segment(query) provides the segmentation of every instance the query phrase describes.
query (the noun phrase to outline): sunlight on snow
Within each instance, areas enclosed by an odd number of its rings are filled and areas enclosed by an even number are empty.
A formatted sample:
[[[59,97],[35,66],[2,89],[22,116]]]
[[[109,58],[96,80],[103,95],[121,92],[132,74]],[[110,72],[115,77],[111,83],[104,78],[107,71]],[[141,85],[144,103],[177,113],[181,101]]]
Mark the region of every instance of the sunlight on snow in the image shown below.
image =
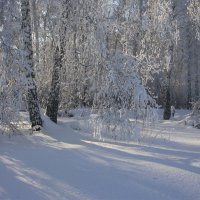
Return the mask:
[[[35,191],[44,197],[49,200],[62,199],[66,199],[66,197],[70,200],[77,200],[81,199],[86,200],[90,200],[90,198],[82,195],[78,188],[75,188],[65,182],[65,183],[55,178],[50,176],[44,172],[40,171],[36,169],[27,168],[23,163],[18,160],[15,159],[7,156],[0,156],[0,160],[8,169],[14,173],[15,173],[15,178],[21,182],[28,185],[34,191]],[[0,189],[0,195],[1,193],[1,187]]]
[[[73,149],[84,148],[81,145],[75,144],[66,143],[61,141],[59,141],[56,139],[52,137],[41,133],[40,135],[38,132],[38,134],[31,138],[32,137],[28,137],[26,138],[32,142],[32,143],[37,144],[39,143],[40,144],[47,147],[59,150],[68,149]]]

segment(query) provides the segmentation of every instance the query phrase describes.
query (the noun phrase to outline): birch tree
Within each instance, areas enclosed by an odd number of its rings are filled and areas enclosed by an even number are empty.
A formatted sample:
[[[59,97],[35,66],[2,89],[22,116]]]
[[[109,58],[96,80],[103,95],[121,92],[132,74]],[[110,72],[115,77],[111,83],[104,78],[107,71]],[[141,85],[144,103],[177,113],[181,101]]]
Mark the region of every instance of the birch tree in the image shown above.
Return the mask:
[[[30,13],[30,9],[29,0],[21,0],[21,5],[22,25],[22,30],[23,36],[22,34],[23,42],[23,49],[24,53],[23,57],[24,63],[24,71],[26,78],[27,91],[28,107],[31,125],[34,130],[40,130],[40,126],[42,126],[42,120],[41,118],[39,105],[37,93],[37,89],[35,81],[35,76],[33,60],[32,39],[31,18]]]
[[[54,55],[54,65],[52,75],[52,79],[51,88],[50,92],[49,97],[46,114],[53,122],[57,123],[58,105],[59,107],[60,97],[60,54],[59,49],[60,48],[56,47]]]

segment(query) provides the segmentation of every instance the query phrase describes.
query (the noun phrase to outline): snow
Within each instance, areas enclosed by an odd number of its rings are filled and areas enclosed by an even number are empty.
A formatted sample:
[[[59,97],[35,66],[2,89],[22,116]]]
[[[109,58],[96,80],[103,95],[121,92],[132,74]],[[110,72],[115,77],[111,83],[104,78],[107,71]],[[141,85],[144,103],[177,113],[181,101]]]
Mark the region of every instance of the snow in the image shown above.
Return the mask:
[[[128,143],[118,142],[101,142],[83,134],[81,130],[74,128],[80,122],[75,118],[61,118],[58,125],[53,124],[49,120],[45,118],[44,128],[41,132],[30,135],[26,134],[9,137],[5,135],[0,135],[0,199],[3,200],[76,200],[137,200],[200,200],[200,131],[191,127],[182,124],[183,116],[187,114],[184,110],[176,113],[175,118],[169,121],[159,121],[159,123],[153,131],[158,133],[167,135],[164,140],[155,137],[153,141],[146,143],[136,143],[132,142]]]

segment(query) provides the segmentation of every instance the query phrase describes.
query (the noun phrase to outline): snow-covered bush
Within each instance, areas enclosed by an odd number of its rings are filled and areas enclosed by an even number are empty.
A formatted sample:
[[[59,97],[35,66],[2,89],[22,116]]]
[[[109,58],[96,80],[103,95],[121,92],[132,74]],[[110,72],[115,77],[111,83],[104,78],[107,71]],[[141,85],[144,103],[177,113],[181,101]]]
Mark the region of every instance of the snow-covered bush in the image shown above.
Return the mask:
[[[21,105],[22,99],[21,100],[22,95],[22,91],[20,90],[20,86],[18,81],[12,77],[14,79],[9,80],[3,79],[5,78],[4,76],[5,74],[4,73],[0,75],[0,112],[0,125],[1,125],[5,128],[14,128],[14,124],[19,121],[19,111],[21,107],[22,103]]]
[[[198,128],[199,130],[200,128],[200,101],[197,101],[193,103],[193,108],[192,115],[194,118],[194,127]]]
[[[148,122],[153,122],[157,117],[155,109],[156,107],[156,103],[148,94],[137,75],[137,69],[138,63],[133,57],[125,55],[119,52],[114,52],[109,55],[107,64],[106,68],[107,72],[102,83],[101,88],[97,95],[98,103],[98,111],[96,116],[91,118],[91,123],[94,128],[94,137],[100,139],[107,138],[111,138],[117,140],[126,140],[135,139],[139,140],[139,130],[138,126],[140,121],[144,125],[150,124]]]
[[[195,101],[197,102],[193,102],[192,105],[192,113],[188,115],[184,121],[185,124],[190,126],[194,126],[196,128],[200,129],[200,101]]]

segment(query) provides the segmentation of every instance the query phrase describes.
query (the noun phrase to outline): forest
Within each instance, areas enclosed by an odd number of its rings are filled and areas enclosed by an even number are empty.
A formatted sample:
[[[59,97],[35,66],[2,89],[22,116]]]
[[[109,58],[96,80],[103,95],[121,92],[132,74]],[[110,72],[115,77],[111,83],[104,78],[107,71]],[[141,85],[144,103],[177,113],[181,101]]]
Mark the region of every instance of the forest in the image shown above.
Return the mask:
[[[200,174],[200,55],[200,0],[0,0],[0,199],[23,200],[29,199],[48,200],[54,199],[79,200],[85,199],[98,200],[132,200],[135,193],[136,200],[199,200]],[[97,178],[96,185],[92,184],[94,176]],[[111,184],[116,192],[110,193]],[[91,174],[85,169],[92,169]],[[98,176],[101,170],[102,176]],[[132,190],[132,184],[136,189]]]
[[[137,115],[141,114],[143,110],[149,110],[158,106],[164,108],[164,119],[168,120],[171,116],[169,107],[193,109],[198,107],[200,87],[199,78],[199,54],[200,50],[199,33],[200,23],[199,10],[199,0],[140,0],[136,1],[130,0],[90,0],[86,2],[81,0],[65,0],[61,1],[47,0],[35,1],[1,0],[0,5],[1,12],[0,17],[0,43],[1,47],[0,56],[0,82],[1,86],[0,107],[1,116],[0,120],[1,124],[9,124],[13,120],[19,120],[19,111],[28,109],[32,126],[41,125],[40,108],[44,109],[47,115],[56,123],[58,110],[68,110],[80,107],[86,107],[94,109],[102,115],[119,115],[119,110],[132,111]]]

